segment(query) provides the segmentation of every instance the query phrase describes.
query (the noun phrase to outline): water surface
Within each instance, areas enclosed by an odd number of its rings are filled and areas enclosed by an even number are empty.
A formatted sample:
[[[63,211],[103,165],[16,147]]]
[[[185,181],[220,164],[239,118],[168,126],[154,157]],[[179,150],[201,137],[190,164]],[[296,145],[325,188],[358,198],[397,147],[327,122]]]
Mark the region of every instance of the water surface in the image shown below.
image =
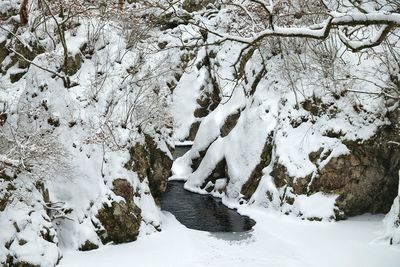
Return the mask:
[[[207,195],[203,195],[190,192],[184,189],[184,182],[178,181],[169,181],[166,192],[162,196],[161,208],[172,213],[177,219],[180,222],[187,227],[193,229],[212,232],[242,232],[251,230],[255,223],[255,221],[246,216],[240,215],[237,211],[227,208],[220,199]],[[191,147],[187,146],[188,147],[177,147],[174,156],[176,158],[183,155]]]

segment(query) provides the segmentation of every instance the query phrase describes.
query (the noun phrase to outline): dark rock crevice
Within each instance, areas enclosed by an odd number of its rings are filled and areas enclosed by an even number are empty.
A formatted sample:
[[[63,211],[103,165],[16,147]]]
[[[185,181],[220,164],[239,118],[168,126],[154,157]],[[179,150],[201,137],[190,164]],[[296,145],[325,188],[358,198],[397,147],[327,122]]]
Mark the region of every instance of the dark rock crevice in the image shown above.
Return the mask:
[[[217,180],[221,178],[226,178],[228,179],[227,183],[229,182],[229,178],[228,171],[227,163],[225,158],[224,158],[218,162],[214,169],[211,173],[205,180],[201,187],[201,189],[205,189],[209,192],[211,192],[214,188],[216,181]],[[209,186],[209,184],[211,181],[211,186]]]

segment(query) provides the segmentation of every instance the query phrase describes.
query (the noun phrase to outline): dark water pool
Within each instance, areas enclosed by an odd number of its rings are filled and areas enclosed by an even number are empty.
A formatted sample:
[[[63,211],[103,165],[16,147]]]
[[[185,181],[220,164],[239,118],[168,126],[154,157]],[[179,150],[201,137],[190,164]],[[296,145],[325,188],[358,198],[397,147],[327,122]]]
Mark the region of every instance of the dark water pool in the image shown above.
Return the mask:
[[[190,192],[183,188],[184,183],[177,181],[169,181],[166,192],[163,195],[161,205],[162,210],[165,210],[170,212],[184,225],[189,228],[199,230],[213,232],[242,232],[250,230],[255,225],[255,221],[246,216],[242,216],[234,210],[230,209],[223,205],[220,199],[207,195],[203,195]],[[180,147],[175,151],[174,158],[178,157],[184,154],[191,147]]]
[[[173,154],[174,159],[178,159],[176,158],[183,156],[189,149],[190,151],[191,146],[189,145],[183,145],[181,146],[176,146]]]
[[[234,210],[228,208],[222,204],[221,200],[208,195],[195,194],[188,191],[183,188],[183,182],[175,181],[169,181],[167,189],[162,198],[161,208],[172,213],[182,224],[189,228],[199,230],[213,232],[241,232],[251,230],[255,223],[253,220],[246,216],[242,216]]]

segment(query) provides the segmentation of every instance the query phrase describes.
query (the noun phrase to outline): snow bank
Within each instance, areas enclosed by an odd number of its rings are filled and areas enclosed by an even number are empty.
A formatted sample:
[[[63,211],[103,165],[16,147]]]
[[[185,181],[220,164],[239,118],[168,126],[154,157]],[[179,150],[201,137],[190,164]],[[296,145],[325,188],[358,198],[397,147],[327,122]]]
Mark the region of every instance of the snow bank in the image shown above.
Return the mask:
[[[257,220],[254,230],[248,233],[210,233],[188,229],[182,225],[169,213],[163,213],[164,230],[156,235],[141,238],[136,242],[128,244],[115,246],[105,246],[97,250],[84,253],[71,251],[65,254],[61,267],[74,267],[78,265],[83,265],[89,267],[106,267],[112,265],[124,265],[128,262],[134,262],[141,266],[164,267],[210,266],[217,267],[224,267],[228,266],[237,267],[245,266],[262,267],[268,266],[281,267],[308,267],[312,266],[335,267],[341,266],[346,267],[358,266],[369,267],[397,267],[400,259],[400,249],[385,244],[370,242],[378,236],[382,216],[363,216],[354,218],[341,222],[314,222],[302,221],[275,213],[266,213],[265,210],[253,207],[241,209],[247,211],[248,215]],[[154,257],[154,251],[158,251],[158,256]]]

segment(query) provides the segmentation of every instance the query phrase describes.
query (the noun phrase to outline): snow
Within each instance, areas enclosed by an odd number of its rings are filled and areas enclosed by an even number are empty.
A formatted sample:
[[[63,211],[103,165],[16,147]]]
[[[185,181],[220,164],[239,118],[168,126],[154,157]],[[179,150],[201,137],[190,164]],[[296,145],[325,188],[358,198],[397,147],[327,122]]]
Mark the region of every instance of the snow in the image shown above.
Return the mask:
[[[143,42],[137,51],[128,51],[119,24],[113,20],[104,24],[95,18],[90,21],[85,17],[74,31],[66,34],[69,51],[72,55],[79,54],[84,43],[94,41],[95,54],[82,60],[82,67],[71,79],[78,82],[77,87],[65,89],[60,80],[33,66],[19,82],[11,84],[7,76],[22,71],[14,66],[1,78],[0,98],[9,102],[10,106],[8,123],[33,131],[40,125],[53,131],[50,135],[62,144],[62,151],[70,156],[68,170],[61,169],[45,182],[52,202],[59,202],[72,209],[68,218],[50,219],[43,206],[44,199],[40,191],[20,176],[16,184],[32,193],[26,203],[8,207],[0,216],[0,262],[4,262],[7,254],[31,263],[52,267],[61,254],[65,254],[60,266],[123,266],[129,261],[138,266],[335,266],[398,266],[400,261],[399,247],[388,247],[387,239],[400,244],[400,234],[397,219],[399,215],[399,197],[394,203],[382,226],[380,216],[363,216],[336,223],[302,221],[298,218],[284,216],[275,210],[290,211],[297,215],[310,218],[316,217],[328,220],[334,216],[336,195],[313,194],[295,196],[293,207],[281,206],[282,188],[277,188],[271,175],[273,164],[265,167],[258,187],[246,206],[238,208],[240,212],[251,215],[257,222],[255,230],[236,240],[237,235],[212,234],[190,230],[181,225],[169,213],[161,213],[150,193],[147,179],[140,181],[135,173],[125,169],[124,165],[129,159],[128,147],[136,143],[143,143],[143,137],[135,127],[143,120],[152,118],[154,128],[164,125],[170,111],[173,118],[175,131],[171,140],[176,140],[176,145],[193,145],[193,149],[174,162],[172,179],[186,179],[185,188],[198,193],[206,193],[200,187],[219,161],[223,159],[227,161],[229,177],[221,177],[216,182],[213,194],[221,198],[227,206],[236,208],[241,197],[241,189],[259,160],[267,138],[273,136],[274,140],[271,163],[278,162],[285,166],[290,176],[299,179],[315,173],[333,158],[349,153],[342,140],[365,140],[372,137],[378,127],[387,123],[382,116],[386,111],[381,98],[349,93],[348,97],[337,100],[323,90],[323,85],[333,91],[340,87],[373,92],[377,89],[368,82],[321,84],[323,80],[313,68],[296,72],[296,86],[301,89],[300,101],[316,96],[326,103],[332,102],[338,110],[335,119],[326,115],[316,116],[302,108],[294,109],[297,100],[288,82],[282,77],[283,61],[277,57],[268,59],[267,66],[269,74],[260,81],[253,96],[249,96],[249,86],[255,79],[254,74],[247,77],[246,83],[234,81],[232,66],[242,46],[233,42],[226,42],[219,47],[215,58],[211,60],[220,88],[221,104],[206,117],[196,119],[193,113],[198,106],[196,101],[210,80],[210,70],[205,66],[197,68],[211,47],[203,46],[191,61],[174,89],[168,111],[152,106],[152,114],[145,108],[132,115],[126,104],[137,100],[140,107],[148,107],[155,95],[136,95],[128,90],[134,84],[141,88],[163,89],[159,99],[168,99],[164,89],[174,75],[172,70],[179,64],[182,53],[173,49],[156,54],[146,53],[146,62],[141,62],[142,54],[148,47]],[[98,223],[96,215],[102,205],[121,199],[112,192],[113,179],[124,178],[132,185],[136,193],[134,201],[142,209],[140,235],[138,242],[117,246],[102,246],[94,225]],[[26,43],[40,38],[47,52],[35,58],[33,62],[56,71],[62,63],[62,46],[51,47],[53,43],[44,31],[35,36],[26,30],[18,37]],[[179,41],[202,44],[197,38],[199,34],[196,28],[189,25],[181,25],[167,34],[151,32],[151,44],[166,40],[169,46],[180,45]],[[337,66],[338,80],[350,74],[359,73],[371,67],[368,55],[354,56],[344,53],[342,60],[351,64]],[[332,22],[338,24],[356,20],[390,20],[399,25],[399,15],[359,14],[348,16],[332,13],[335,17]],[[283,28],[276,27],[273,33],[269,30],[258,33],[290,35],[306,34],[320,36],[325,29]],[[223,11],[213,17],[200,19],[204,25],[232,26],[233,30],[236,26]],[[158,128],[156,132],[145,128],[157,142],[157,146],[169,155],[166,137],[172,132]],[[220,137],[220,130],[229,116],[238,112],[242,115],[234,128],[226,137]],[[202,122],[194,142],[184,141],[193,122]],[[74,252],[87,240],[101,246],[98,250],[87,252]],[[256,52],[252,63],[246,66],[246,74],[258,71],[262,59]],[[321,149],[330,155],[322,161],[312,162],[308,155]],[[0,13],[18,7],[18,1],[0,1]],[[49,116],[60,119],[61,124],[58,129],[53,129],[45,123]],[[191,168],[192,161],[207,149],[207,153],[196,171]],[[99,40],[88,40],[90,33],[101,27]],[[125,80],[131,67],[140,68],[131,80]],[[344,134],[342,138],[332,138],[325,135],[330,131]],[[124,119],[132,116],[128,129],[120,126]],[[304,118],[309,120],[296,127],[290,123]],[[355,104],[363,105],[364,110],[358,113],[352,109]],[[40,112],[38,121],[31,121],[31,113]],[[50,241],[43,238],[43,233],[48,233],[55,238]],[[229,37],[241,41],[254,40],[254,36],[250,38]],[[112,131],[113,141],[102,139]],[[41,103],[47,103],[46,112],[42,110]],[[8,249],[4,246],[10,240],[14,241]],[[5,33],[1,30],[0,41],[5,39]],[[217,40],[216,36],[209,36],[209,42]],[[107,107],[115,103],[110,115]],[[48,32],[55,30],[50,21]],[[298,55],[303,60],[308,60],[307,55]],[[69,127],[68,122],[75,122],[77,126]],[[272,200],[266,197],[267,193],[272,193]],[[149,73],[156,77],[147,80]],[[177,33],[180,40],[172,38]],[[9,56],[4,62],[12,62]],[[39,93],[35,100],[31,95]],[[21,230],[15,229],[14,221]],[[0,160],[9,160],[0,155]],[[312,66],[316,62],[306,61]],[[162,233],[154,233],[161,228]]]
[[[190,141],[187,140],[183,141],[177,141],[175,142],[175,146],[191,146],[193,145],[193,141]]]
[[[335,201],[337,196],[331,195],[327,196],[320,192],[308,196],[304,195],[298,196],[295,200],[293,209],[298,213],[302,214],[308,218],[318,217],[328,219],[335,216],[333,212],[335,205]]]
[[[59,250],[55,243],[57,242],[57,237],[52,241],[45,240],[42,236],[55,236],[55,231],[46,213],[39,203],[32,201],[29,206],[24,203],[16,203],[13,208],[8,208],[0,213],[0,242],[5,243],[12,239],[13,241],[8,249],[4,245],[0,246],[0,261],[4,262],[7,254],[11,252],[14,257],[38,265],[40,264],[44,267],[51,267],[59,259]],[[30,211],[33,206],[34,210]]]
[[[59,267],[91,266],[100,267],[133,265],[137,266],[166,267],[185,267],[189,266],[198,267],[210,266],[217,267],[240,267],[244,266],[263,267],[267,266],[280,267],[377,267],[381,266],[390,267],[397,267],[400,260],[400,248],[375,241],[379,234],[382,216],[374,216],[366,215],[339,222],[310,222],[274,213],[266,213],[264,209],[254,208],[246,209],[246,213],[251,215],[257,222],[253,230],[247,233],[209,233],[189,229],[180,224],[171,213],[163,212],[162,216],[163,232],[141,237],[135,242],[116,246],[108,245],[96,250],[82,253],[73,251],[66,252]]]
[[[206,68],[204,67],[198,72],[196,72],[196,64],[202,60],[204,56],[204,49],[203,52],[200,52],[198,58],[195,59],[193,63],[191,63],[192,66],[183,74],[179,83],[175,89],[172,95],[172,101],[170,109],[173,117],[176,130],[174,133],[176,139],[183,141],[189,133],[190,127],[196,120],[194,116],[194,112],[197,106],[196,101],[200,94],[200,90],[205,80],[206,80],[207,72]],[[197,77],[193,80],[194,72]]]

